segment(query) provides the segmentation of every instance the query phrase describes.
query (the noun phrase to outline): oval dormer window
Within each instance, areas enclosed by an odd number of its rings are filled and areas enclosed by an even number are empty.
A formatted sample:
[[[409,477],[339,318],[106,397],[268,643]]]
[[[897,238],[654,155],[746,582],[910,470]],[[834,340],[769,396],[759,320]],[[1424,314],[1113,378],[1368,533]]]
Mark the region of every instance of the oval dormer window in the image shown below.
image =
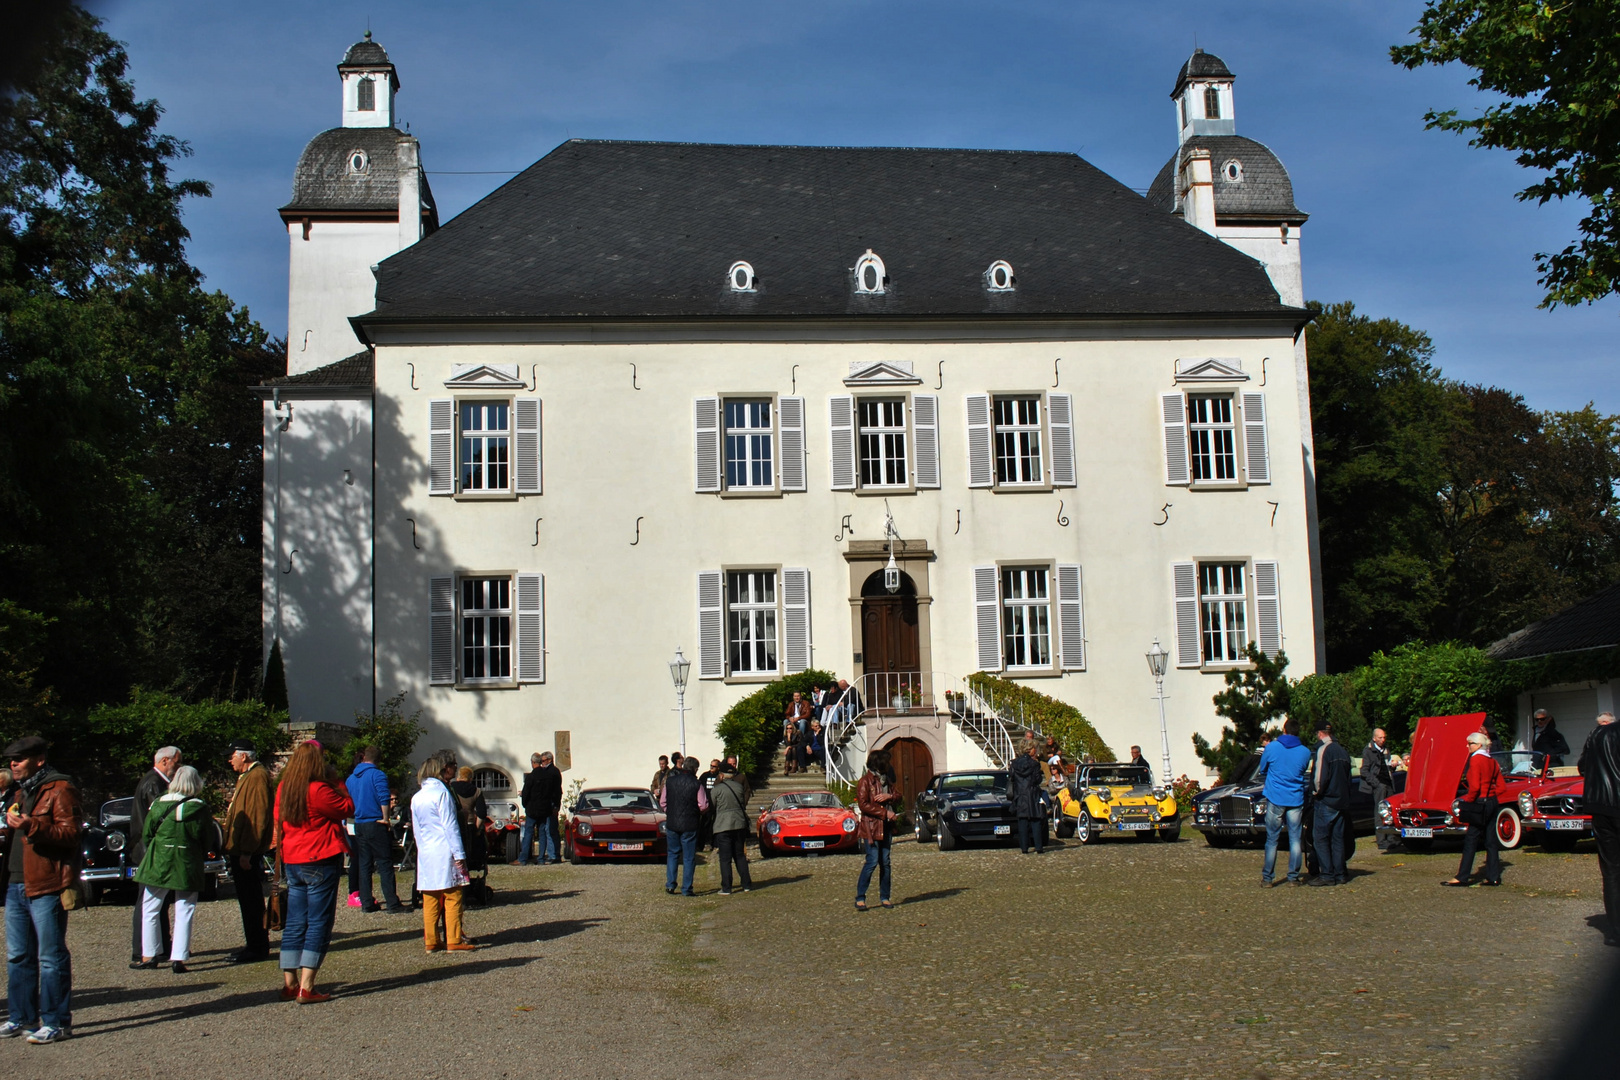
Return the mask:
[[[733,291],[742,292],[752,292],[755,288],[755,271],[747,261],[736,261],[730,268],[728,272],[729,286]]]
[[[1222,174],[1227,182],[1236,183],[1243,181],[1243,168],[1240,161],[1233,159],[1226,162],[1222,168]]]
[[[882,260],[870,248],[857,262],[855,269],[855,284],[857,293],[880,294],[884,292],[887,280],[885,268]]]
[[[349,156],[348,163],[350,173],[355,175],[364,174],[369,171],[369,157],[363,149],[354,149]]]
[[[1004,260],[997,260],[991,264],[985,273],[986,286],[992,291],[1012,291],[1015,286],[1015,279],[1013,269],[1009,263]]]

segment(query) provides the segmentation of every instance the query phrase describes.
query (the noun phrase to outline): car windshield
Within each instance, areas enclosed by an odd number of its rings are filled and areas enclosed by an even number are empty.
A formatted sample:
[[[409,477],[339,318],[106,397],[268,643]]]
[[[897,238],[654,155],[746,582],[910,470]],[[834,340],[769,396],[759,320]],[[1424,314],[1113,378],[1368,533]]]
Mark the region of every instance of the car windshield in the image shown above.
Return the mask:
[[[771,807],[772,811],[813,808],[818,809],[842,809],[843,805],[836,795],[830,792],[809,792],[783,795],[774,800]]]
[[[1540,752],[1514,750],[1516,751],[1499,751],[1492,755],[1505,775],[1524,777],[1537,776],[1542,772],[1546,755]]]
[[[583,792],[576,809],[595,811],[625,811],[644,812],[657,810],[657,806],[650,791],[645,789],[596,789]]]
[[[1008,777],[1006,773],[965,773],[948,775],[941,779],[941,793],[1007,794],[1008,790]]]
[[[1260,757],[1259,753],[1252,753],[1241,762],[1226,781],[1227,784],[1242,785],[1248,783],[1258,768]]]
[[[1120,767],[1098,768],[1090,769],[1086,775],[1086,785],[1091,786],[1132,786],[1147,785],[1149,781],[1149,771],[1139,767],[1122,766]]]

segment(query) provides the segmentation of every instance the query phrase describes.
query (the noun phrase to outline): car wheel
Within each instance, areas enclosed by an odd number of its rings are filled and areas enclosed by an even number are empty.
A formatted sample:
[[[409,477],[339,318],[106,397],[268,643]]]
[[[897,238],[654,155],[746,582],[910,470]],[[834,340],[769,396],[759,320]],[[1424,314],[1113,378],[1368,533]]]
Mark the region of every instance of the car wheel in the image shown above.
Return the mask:
[[[948,851],[956,849],[959,844],[959,839],[945,822],[941,820],[937,840],[939,850]]]
[[[1082,844],[1095,844],[1100,838],[1098,831],[1089,814],[1083,809],[1078,812],[1075,834]]]
[[[1181,824],[1179,819],[1168,828],[1162,828],[1159,832],[1160,839],[1165,842],[1174,842],[1179,841],[1181,832]]]
[[[1523,838],[1523,830],[1521,818],[1513,807],[1502,807],[1496,816],[1495,826],[1498,843],[1503,850],[1517,849]]]
[[[1220,849],[1229,849],[1236,847],[1237,841],[1235,837],[1218,835],[1213,833],[1204,833],[1205,839],[1208,846]]]
[[[1543,850],[1556,853],[1566,853],[1574,849],[1580,837],[1578,833],[1560,831],[1556,832],[1548,830],[1543,832],[1540,844]]]
[[[775,857],[777,853],[772,848],[762,836],[759,841],[759,854],[761,859],[770,859]]]
[[[1401,844],[1406,851],[1414,853],[1427,853],[1433,849],[1433,838],[1406,838],[1402,837]]]
[[[100,899],[101,891],[97,883],[92,881],[86,881],[80,880],[78,888],[81,906],[87,907],[96,905]]]
[[[506,833],[505,850],[505,857],[507,864],[512,865],[518,863],[521,852],[520,836],[518,831],[513,830]]]
[[[568,862],[572,865],[579,865],[581,860],[571,837],[565,845],[565,855]]]
[[[918,844],[928,843],[933,839],[933,835],[929,828],[927,819],[920,814],[917,816],[916,829],[916,836]]]

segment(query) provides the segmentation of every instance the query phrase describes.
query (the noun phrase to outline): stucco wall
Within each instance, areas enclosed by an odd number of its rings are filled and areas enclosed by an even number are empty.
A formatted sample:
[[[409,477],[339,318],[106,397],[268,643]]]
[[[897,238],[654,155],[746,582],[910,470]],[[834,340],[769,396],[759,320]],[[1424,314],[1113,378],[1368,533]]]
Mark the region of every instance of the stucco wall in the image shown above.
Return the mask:
[[[298,374],[351,356],[362,348],[347,319],[371,310],[375,305],[375,281],[370,268],[401,248],[398,225],[392,220],[375,222],[311,222],[309,239],[304,239],[302,222],[288,222],[290,261],[288,321],[288,374]]]

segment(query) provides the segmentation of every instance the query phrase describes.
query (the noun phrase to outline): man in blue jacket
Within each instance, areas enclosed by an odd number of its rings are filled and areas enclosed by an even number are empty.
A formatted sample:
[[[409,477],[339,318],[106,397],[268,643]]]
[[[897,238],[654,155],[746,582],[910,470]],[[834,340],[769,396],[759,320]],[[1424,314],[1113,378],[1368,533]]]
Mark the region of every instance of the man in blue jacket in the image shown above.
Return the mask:
[[[1288,882],[1293,885],[1304,885],[1302,831],[1307,771],[1311,761],[1311,751],[1298,739],[1299,723],[1291,717],[1284,722],[1283,734],[1268,745],[1262,755],[1256,778],[1264,778],[1263,795],[1266,801],[1266,841],[1261,883],[1263,888],[1272,888],[1280,830],[1286,825],[1289,845]]]
[[[355,826],[355,857],[358,865],[360,904],[362,912],[376,912],[380,907],[374,900],[371,883],[373,871],[380,879],[388,913],[405,912],[397,896],[394,865],[392,861],[392,837],[388,822],[388,812],[392,801],[386,774],[376,765],[381,753],[376,746],[366,746],[362,758],[346,781],[346,787],[354,804]]]

